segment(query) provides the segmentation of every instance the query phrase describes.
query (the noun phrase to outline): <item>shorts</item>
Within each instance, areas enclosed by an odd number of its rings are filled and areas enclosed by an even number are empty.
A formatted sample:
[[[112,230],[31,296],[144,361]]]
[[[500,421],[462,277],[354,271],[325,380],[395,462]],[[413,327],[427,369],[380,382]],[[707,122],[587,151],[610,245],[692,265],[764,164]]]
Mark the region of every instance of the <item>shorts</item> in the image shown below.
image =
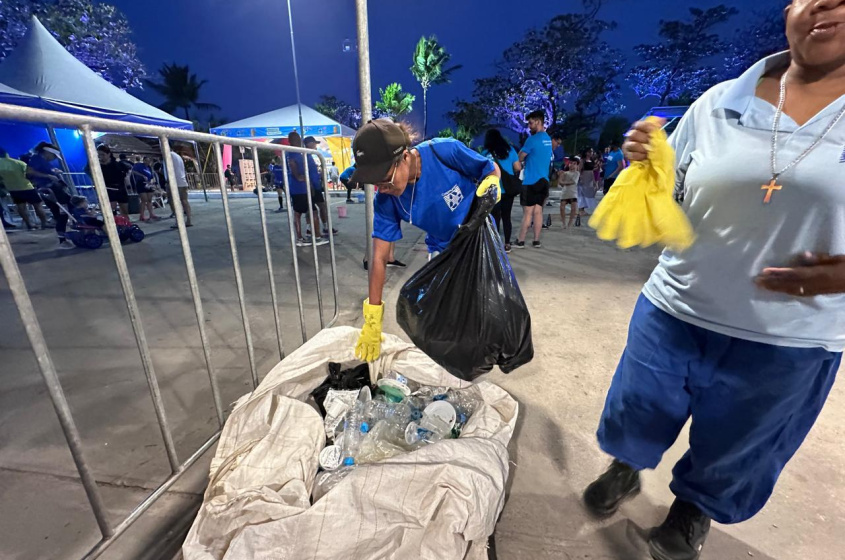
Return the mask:
[[[181,187],[177,187],[177,188],[179,195],[180,201],[184,203],[188,201],[188,199],[189,187],[185,187],[179,186]]]
[[[137,183],[134,185],[137,193],[138,194],[143,194],[150,193],[152,192],[152,188],[150,187],[148,183]]]
[[[521,196],[520,201],[521,206],[529,207],[538,205],[542,206],[549,195],[549,183],[547,179],[542,179],[531,185],[524,185],[524,190]]]
[[[28,190],[13,191],[9,191],[12,201],[16,204],[23,204],[27,203],[35,205],[41,203],[42,201],[36,189],[26,189]]]
[[[122,204],[128,203],[128,194],[125,187],[121,186],[117,188],[111,187],[107,187],[107,192],[109,201],[112,202]]]
[[[323,191],[320,191],[312,189],[312,203],[316,205],[316,204],[320,204],[325,202],[325,199]]]
[[[291,204],[295,212],[301,214],[307,214],[309,210],[308,203],[308,198],[307,194],[292,194],[291,197]]]

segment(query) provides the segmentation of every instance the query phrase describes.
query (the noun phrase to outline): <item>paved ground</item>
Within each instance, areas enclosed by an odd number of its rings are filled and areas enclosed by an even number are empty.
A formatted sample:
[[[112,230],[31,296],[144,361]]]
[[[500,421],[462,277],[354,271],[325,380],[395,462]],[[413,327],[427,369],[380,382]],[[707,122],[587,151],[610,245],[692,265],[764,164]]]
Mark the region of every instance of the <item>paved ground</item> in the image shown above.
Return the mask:
[[[522,403],[520,421],[512,446],[512,473],[508,501],[497,531],[496,546],[499,559],[645,559],[642,534],[664,516],[672,498],[667,488],[672,464],[683,452],[685,433],[658,470],[645,476],[645,492],[610,521],[599,523],[586,517],[578,502],[581,489],[607,465],[595,442],[594,431],[613,369],[624,344],[627,321],[640,288],[657,258],[655,251],[622,251],[597,241],[586,228],[563,233],[557,226],[544,237],[545,249],[514,252],[512,260],[533,316],[536,360],[510,376],[490,375]],[[117,521],[169,473],[127,315],[109,251],[56,253],[48,233],[15,233],[13,243],[111,515]],[[69,456],[5,284],[0,285],[0,559],[77,558],[97,541],[96,525],[89,514]],[[732,527],[714,526],[705,558],[717,559],[762,558],[833,558],[845,545],[845,489],[842,440],[845,417],[845,395],[838,385],[807,443],[787,467],[769,506],[751,522]],[[186,456],[214,431],[216,423],[178,240],[168,223],[145,227],[151,237],[125,249],[180,456]],[[197,203],[197,226],[190,229],[216,367],[225,404],[250,389],[248,364],[220,202]],[[256,199],[232,201],[260,373],[266,373],[278,359]],[[195,509],[205,484],[207,461],[201,461],[139,526],[132,530],[105,558],[156,558],[168,551]],[[337,255],[340,290],[340,324],[356,324],[367,280],[360,265],[363,207],[350,205],[350,219],[338,220]],[[301,342],[285,216],[270,214],[274,263],[279,287],[286,349],[291,350]],[[397,257],[410,263],[409,271],[390,275],[386,300],[394,298],[405,277],[425,262],[416,232],[398,246]],[[313,264],[309,250],[299,249],[310,334],[318,328]],[[332,310],[327,248],[320,249],[327,320]],[[151,541],[144,535],[169,528],[171,537]],[[385,330],[398,332],[390,305]]]

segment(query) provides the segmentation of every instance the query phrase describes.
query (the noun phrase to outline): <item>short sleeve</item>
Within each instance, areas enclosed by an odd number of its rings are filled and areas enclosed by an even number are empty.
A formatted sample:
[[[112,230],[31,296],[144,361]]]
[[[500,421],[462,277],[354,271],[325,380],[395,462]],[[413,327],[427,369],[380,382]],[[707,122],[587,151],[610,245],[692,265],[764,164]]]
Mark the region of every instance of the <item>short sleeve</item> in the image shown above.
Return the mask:
[[[436,156],[450,168],[468,177],[479,180],[495,172],[496,166],[494,162],[482,155],[466,147],[462,142],[454,140],[445,140],[438,142],[431,142],[431,149],[436,152]]]
[[[523,146],[520,151],[525,153],[530,154],[534,148],[535,136],[536,135],[532,135],[527,138]]]
[[[393,242],[402,239],[401,220],[395,205],[386,194],[378,194],[375,200],[375,208],[373,224],[373,237],[388,242]]]

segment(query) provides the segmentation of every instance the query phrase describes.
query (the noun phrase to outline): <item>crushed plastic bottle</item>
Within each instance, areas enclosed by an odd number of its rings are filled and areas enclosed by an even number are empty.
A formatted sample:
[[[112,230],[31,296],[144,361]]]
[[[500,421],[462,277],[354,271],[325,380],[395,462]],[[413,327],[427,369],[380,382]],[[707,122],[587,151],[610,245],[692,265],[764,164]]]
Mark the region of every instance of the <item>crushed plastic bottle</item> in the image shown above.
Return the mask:
[[[316,502],[340,483],[344,479],[355,470],[353,467],[341,467],[336,470],[320,473],[315,480],[314,488],[312,493],[314,502]]]
[[[483,400],[475,386],[470,388],[461,390],[450,390],[447,394],[446,401],[453,405],[457,414],[457,420],[452,432],[452,437],[457,438],[469,419],[476,411]]]
[[[404,440],[404,434],[405,424],[390,420],[379,420],[361,442],[357,459],[358,464],[367,464],[381,461],[406,452],[410,450]]]
[[[427,406],[420,421],[409,423],[405,433],[405,440],[407,444],[416,447],[426,444],[434,443],[452,436],[452,430],[456,423],[457,413],[453,406],[445,400],[435,401]]]
[[[352,409],[348,412],[344,426],[342,442],[342,466],[353,466],[357,464],[356,459],[363,437],[369,430],[369,426],[365,414],[370,401],[370,392],[368,386],[359,391],[359,395]]]
[[[393,403],[383,396],[377,396],[368,403],[365,413],[366,420],[372,427],[377,421],[388,419],[398,423],[407,424],[411,419],[411,409],[409,405],[403,402]]]

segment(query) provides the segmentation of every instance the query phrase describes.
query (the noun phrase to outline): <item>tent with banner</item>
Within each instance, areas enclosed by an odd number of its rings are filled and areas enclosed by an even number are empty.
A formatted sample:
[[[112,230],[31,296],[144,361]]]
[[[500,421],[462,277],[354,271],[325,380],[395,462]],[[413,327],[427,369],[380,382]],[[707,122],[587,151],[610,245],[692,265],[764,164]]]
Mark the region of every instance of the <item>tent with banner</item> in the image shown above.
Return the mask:
[[[299,105],[293,105],[210,129],[211,133],[226,137],[251,139],[261,141],[271,141],[286,138],[289,133],[300,130]],[[302,104],[302,120],[304,127],[304,136],[312,136],[322,139],[327,145],[336,166],[342,171],[352,163],[351,141],[356,131],[322,114],[310,107]]]
[[[29,29],[18,45],[0,64],[0,102],[10,104],[130,122],[186,129],[193,129],[192,122],[179,119],[136,98],[107,81],[68,52],[34,16]],[[70,171],[81,171],[87,162],[78,133],[74,130],[52,129],[52,122],[39,126],[0,122],[0,142],[14,157],[25,152],[41,141],[58,142]]]

